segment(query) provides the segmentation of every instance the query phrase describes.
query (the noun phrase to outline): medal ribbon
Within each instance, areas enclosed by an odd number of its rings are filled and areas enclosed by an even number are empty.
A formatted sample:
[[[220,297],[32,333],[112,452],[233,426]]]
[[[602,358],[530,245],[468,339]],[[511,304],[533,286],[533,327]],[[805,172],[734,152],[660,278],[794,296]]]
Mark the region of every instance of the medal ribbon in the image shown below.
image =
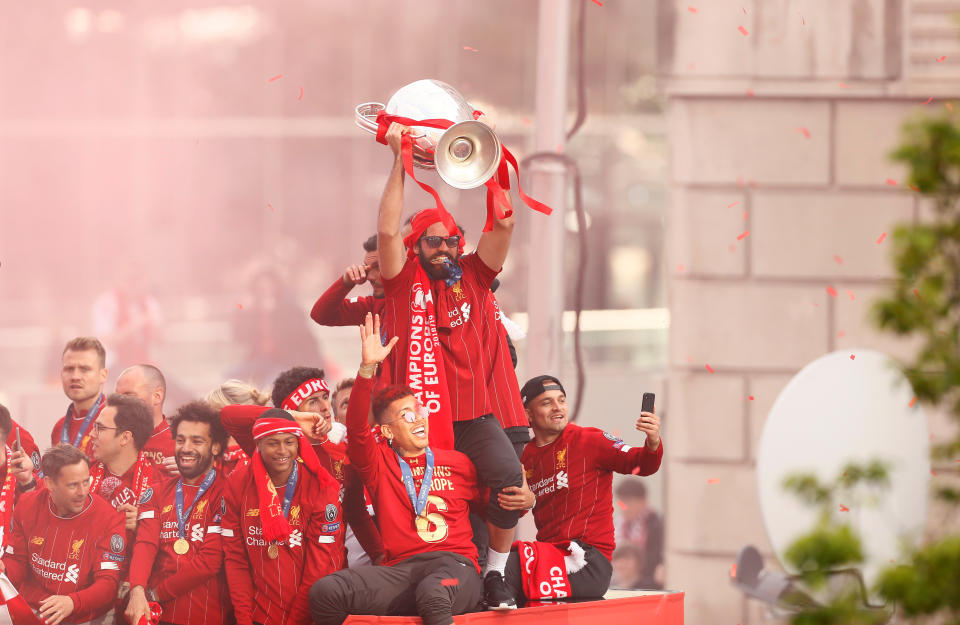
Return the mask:
[[[87,431],[93,418],[97,415],[104,400],[104,395],[101,393],[94,405],[88,410],[82,422],[79,430],[72,444],[76,447],[79,447],[81,442]],[[72,404],[68,409],[60,435],[61,444],[69,444],[69,426],[71,419],[71,412],[76,409]]]
[[[6,547],[5,541],[6,535],[6,531],[9,527],[14,505],[15,487],[15,477],[11,468],[11,450],[8,445],[6,448],[6,472],[5,477],[0,495],[0,552]]]
[[[298,463],[294,462],[294,465],[286,485],[282,505],[283,518],[287,518],[291,505],[298,479]]]
[[[196,504],[210,487],[215,479],[216,474],[215,470],[211,468],[199,486],[196,496],[188,508],[184,512],[183,481],[181,477],[177,482],[176,487],[176,509],[178,528],[178,538],[185,538],[185,525],[186,521]]]
[[[398,453],[397,456],[402,475],[402,480],[415,513],[415,516],[421,516],[426,507],[428,497],[434,469],[434,456],[432,451],[429,446],[426,449],[426,465],[419,493],[416,492],[414,480],[410,466],[407,463]]]

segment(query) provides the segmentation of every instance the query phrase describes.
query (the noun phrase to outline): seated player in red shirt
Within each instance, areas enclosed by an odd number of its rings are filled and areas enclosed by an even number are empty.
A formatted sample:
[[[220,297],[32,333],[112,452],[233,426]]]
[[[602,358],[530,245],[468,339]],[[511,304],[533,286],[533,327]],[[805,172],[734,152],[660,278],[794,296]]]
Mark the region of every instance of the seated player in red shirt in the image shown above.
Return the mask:
[[[458,451],[429,448],[427,416],[410,389],[396,384],[378,392],[373,402],[373,413],[383,438],[378,445],[367,422],[376,369],[399,339],[394,338],[385,346],[381,343],[379,321],[369,314],[362,329],[362,362],[347,411],[348,454],[369,491],[377,517],[381,519],[381,531],[386,552],[385,566],[368,565],[345,569],[319,580],[310,591],[310,610],[316,625],[339,625],[351,614],[386,615],[420,615],[425,625],[447,625],[453,622],[453,616],[480,608],[482,586],[468,513],[469,504],[477,495],[477,472],[467,457]]]
[[[129,548],[134,541],[139,505],[147,503],[154,493],[154,466],[142,451],[154,429],[152,416],[147,405],[136,398],[118,394],[110,394],[91,431],[91,449],[95,461],[90,468],[91,482],[90,490],[92,494],[98,495],[125,514]]]
[[[611,557],[615,547],[613,517],[612,473],[651,475],[658,470],[663,455],[659,419],[654,413],[642,412],[635,427],[646,434],[646,443],[634,448],[618,438],[599,429],[569,423],[565,391],[559,381],[551,376],[538,376],[528,381],[520,391],[534,434],[534,439],[524,448],[523,459],[527,480],[537,499],[533,514],[538,531],[537,542],[519,542],[511,553],[506,570],[506,582],[513,592],[530,600],[569,598],[599,598],[608,590],[612,571]]]
[[[378,530],[367,510],[361,480],[347,460],[345,444],[332,440],[332,412],[329,390],[323,378],[323,369],[299,366],[281,372],[273,383],[272,398],[274,406],[285,410],[298,420],[321,465],[343,486],[342,506],[345,520],[353,530],[361,546],[375,564],[383,558],[383,548]],[[269,409],[263,406],[240,405],[223,407],[220,414],[224,426],[245,452],[252,455],[255,445],[250,432],[256,419]]]
[[[112,611],[119,584],[119,569],[125,558],[124,517],[103,500],[90,494],[88,460],[80,450],[70,445],[61,445],[45,451],[41,465],[45,487],[24,495],[15,509],[11,536],[2,561],[9,578],[24,599],[50,625],[62,623],[112,622]]]
[[[137,624],[141,616],[150,616],[148,601],[157,601],[162,608],[161,622],[179,625],[220,625],[226,621],[230,610],[223,565],[221,526],[224,504],[222,493],[226,477],[216,471],[216,462],[226,445],[227,435],[215,410],[203,402],[197,401],[183,405],[173,417],[171,426],[175,440],[175,458],[179,476],[160,485],[149,502],[140,507],[136,541],[130,567],[130,598],[125,613],[130,623]]]
[[[222,525],[222,534],[228,587],[238,625],[304,625],[309,623],[308,596],[311,585],[318,579],[341,568],[344,562],[343,529],[339,499],[340,485],[321,465],[311,446],[304,439],[300,426],[283,410],[271,409],[261,415],[254,424],[252,435],[257,445],[251,463],[235,470],[228,479],[225,493],[226,507]]]
[[[11,445],[0,445],[0,555],[9,540],[13,512],[17,503],[23,494],[33,490],[37,487],[35,467],[31,459],[24,450],[17,449],[16,432],[10,432],[16,427],[7,408],[0,404],[0,440],[9,440],[8,435],[12,437],[14,442],[11,450]]]
[[[310,313],[312,319],[318,324],[324,326],[342,326],[357,325],[363,322],[366,312],[382,313],[384,299],[384,288],[380,277],[379,262],[379,254],[377,248],[377,235],[373,234],[363,244],[365,255],[362,263],[348,266],[343,274],[317,299]],[[354,287],[369,281],[372,287],[372,295],[345,299]]]

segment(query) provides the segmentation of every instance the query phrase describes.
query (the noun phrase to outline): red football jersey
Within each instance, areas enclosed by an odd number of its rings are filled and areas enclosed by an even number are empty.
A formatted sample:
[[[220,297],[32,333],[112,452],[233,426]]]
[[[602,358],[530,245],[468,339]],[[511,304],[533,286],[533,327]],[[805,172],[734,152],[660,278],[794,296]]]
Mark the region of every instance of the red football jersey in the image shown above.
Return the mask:
[[[536,540],[554,543],[578,539],[600,550],[610,560],[615,547],[613,517],[612,472],[628,474],[637,471],[637,475],[650,475],[658,471],[663,453],[662,441],[656,452],[651,452],[646,446],[632,447],[616,437],[599,429],[569,423],[555,441],[539,448],[534,441],[527,444],[522,455],[522,462],[526,470],[528,485],[537,498],[533,514],[538,531]]]
[[[142,451],[155,467],[155,471],[162,471],[165,476],[171,475],[162,466],[163,459],[166,457],[172,457],[175,453],[175,441],[172,434],[172,431],[165,417],[157,426]]]
[[[397,455],[386,441],[377,444],[367,422],[373,384],[373,380],[358,375],[347,413],[348,437],[348,454],[369,492],[376,515],[381,520],[380,529],[386,553],[385,565],[391,565],[417,554],[438,551],[447,551],[460,554],[477,564],[477,553],[469,518],[469,504],[478,494],[476,469],[467,456],[454,450],[433,450],[435,465],[424,518],[417,519],[403,482]],[[419,494],[425,467],[425,455],[405,459],[411,469],[416,490]]]
[[[324,326],[342,326],[359,325],[363,323],[367,313],[382,314],[384,303],[384,298],[376,298],[372,296],[364,296],[345,299],[354,286],[345,284],[339,277],[316,301],[310,313],[311,318],[318,324]]]
[[[147,477],[147,485],[138,493],[138,486],[135,482],[137,475],[137,463],[133,464],[124,475],[120,476],[113,473],[101,462],[97,461],[90,466],[91,477],[102,468],[103,475],[96,486],[96,490],[91,490],[91,494],[96,494],[109,503],[115,509],[124,504],[138,505],[138,498],[147,496],[147,491],[150,486],[155,486],[160,480],[153,479],[154,474],[149,467],[144,470],[152,472]]]
[[[98,411],[94,414],[81,435],[81,428],[85,415],[76,415],[75,406],[71,403],[68,407],[66,414],[57,421],[51,433],[51,446],[58,446],[61,442],[61,433],[64,423],[68,423],[68,438],[67,442],[77,447],[86,454],[89,458],[93,459],[90,434],[93,423],[106,405],[105,397],[101,394],[101,402]],[[80,440],[75,445],[78,435]]]
[[[226,510],[222,525],[222,532],[226,574],[236,619],[239,625],[251,625],[254,621],[263,625],[309,624],[308,594],[311,586],[319,578],[344,567],[344,533],[338,491],[322,485],[303,464],[299,464],[299,476],[287,517],[292,529],[289,539],[278,543],[278,555],[274,560],[268,556],[269,542],[263,539],[258,496],[253,473],[253,464],[238,468],[228,479],[225,489]]]
[[[3,559],[7,575],[32,608],[36,609],[41,601],[52,595],[67,595],[73,600],[75,608],[65,623],[82,623],[104,614],[114,606],[120,579],[119,570],[125,559],[126,541],[123,516],[98,497],[90,497],[86,506],[79,514],[68,518],[58,516],[46,488],[25,494],[14,511],[12,535]]]
[[[344,519],[349,524],[361,546],[372,560],[384,554],[380,533],[367,510],[363,485],[356,471],[348,462],[345,445],[328,442],[311,445],[321,464],[342,486],[342,504]],[[247,455],[252,456],[256,448],[252,433],[253,424],[260,415],[271,408],[257,405],[232,405],[221,408],[221,421],[225,428]]]
[[[176,506],[176,487],[178,480],[172,479],[155,488],[155,494],[139,508],[137,531],[129,575],[130,584],[154,590],[162,608],[161,621],[183,625],[219,625],[227,619],[230,609],[223,564],[221,525],[225,504],[222,492],[227,479],[219,474],[200,499],[193,505],[201,483],[183,485],[183,510],[194,505],[185,523],[184,534],[189,546],[187,553],[179,556],[173,549],[179,537]]]
[[[489,269],[475,253],[462,256],[459,263],[463,271],[462,279],[450,287],[442,280],[429,280],[436,306],[437,328],[450,396],[450,404],[454,421],[470,420],[492,412],[506,428],[512,425],[526,425],[526,418],[517,423],[516,409],[522,409],[515,373],[510,361],[506,338],[490,286],[498,271]],[[386,300],[382,322],[384,336],[397,336],[401,339],[383,363],[378,385],[407,384],[403,368],[410,323],[410,295],[419,258],[407,259],[399,275],[384,281]],[[507,376],[513,376],[514,398],[506,381]]]

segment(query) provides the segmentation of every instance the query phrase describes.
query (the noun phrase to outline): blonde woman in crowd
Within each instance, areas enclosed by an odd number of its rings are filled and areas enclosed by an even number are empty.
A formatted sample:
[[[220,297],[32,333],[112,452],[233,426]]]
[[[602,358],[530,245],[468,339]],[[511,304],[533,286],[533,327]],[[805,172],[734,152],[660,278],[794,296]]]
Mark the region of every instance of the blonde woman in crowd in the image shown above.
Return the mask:
[[[228,379],[206,396],[205,402],[218,412],[226,405],[267,405],[270,400],[270,391],[261,391],[251,384],[237,379]],[[225,475],[229,475],[238,465],[245,464],[250,460],[231,435],[228,442],[228,447],[222,457],[222,468]]]

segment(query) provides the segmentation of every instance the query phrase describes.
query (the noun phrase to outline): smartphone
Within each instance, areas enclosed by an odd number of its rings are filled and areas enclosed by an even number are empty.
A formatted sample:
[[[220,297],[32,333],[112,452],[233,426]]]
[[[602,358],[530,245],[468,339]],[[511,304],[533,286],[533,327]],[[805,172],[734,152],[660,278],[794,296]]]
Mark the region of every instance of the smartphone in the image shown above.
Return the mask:
[[[642,401],[641,412],[645,412],[654,413],[655,393],[644,393],[642,397]]]
[[[18,426],[16,429],[16,450],[22,450],[22,445],[20,432],[20,428]]]

